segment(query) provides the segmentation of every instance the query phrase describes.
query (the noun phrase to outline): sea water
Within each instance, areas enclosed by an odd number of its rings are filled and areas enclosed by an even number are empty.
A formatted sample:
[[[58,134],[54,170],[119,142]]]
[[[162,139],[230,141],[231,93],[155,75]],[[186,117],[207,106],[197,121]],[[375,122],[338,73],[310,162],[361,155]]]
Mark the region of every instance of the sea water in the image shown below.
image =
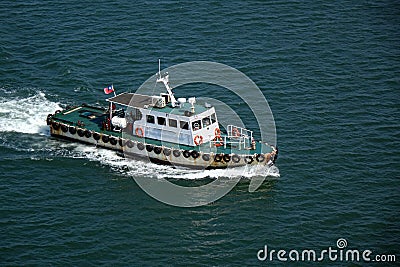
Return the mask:
[[[206,1],[193,2],[179,1],[99,1],[87,3],[80,1],[1,1],[0,6],[0,187],[0,265],[182,265],[217,266],[272,265],[282,263],[276,256],[263,262],[256,255],[266,244],[269,250],[323,250],[329,247],[338,249],[339,240],[346,239],[348,249],[371,250],[374,254],[392,254],[398,257],[400,233],[399,128],[399,46],[400,6],[394,2],[345,1]],[[71,143],[49,137],[46,115],[69,105],[88,104],[105,104],[103,88],[113,83],[117,93],[133,91],[158,70],[159,57],[163,68],[196,60],[206,60],[226,64],[243,72],[256,83],[268,101],[275,118],[279,151],[276,170],[241,169],[197,171],[153,164],[137,160],[129,161],[116,153],[89,145]],[[194,186],[217,179],[240,178],[240,182],[224,197],[210,204],[195,208],[182,208],[166,205],[147,195],[135,182],[134,178],[165,179],[187,186]],[[194,85],[187,88],[175,88],[176,96],[208,96],[230,104],[252,128],[257,126],[247,106],[223,89],[205,85]],[[365,265],[365,261],[347,262],[325,258],[322,263],[306,262],[322,266]],[[250,183],[256,176],[266,179],[254,192],[249,192]],[[288,260],[293,267],[306,263]]]

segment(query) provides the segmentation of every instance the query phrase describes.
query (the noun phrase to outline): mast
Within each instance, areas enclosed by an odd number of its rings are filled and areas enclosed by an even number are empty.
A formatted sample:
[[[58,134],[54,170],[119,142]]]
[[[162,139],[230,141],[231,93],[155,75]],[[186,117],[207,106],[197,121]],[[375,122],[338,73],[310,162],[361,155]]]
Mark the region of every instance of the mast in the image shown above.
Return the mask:
[[[167,91],[171,100],[171,103],[172,107],[176,107],[178,102],[175,98],[173,94],[172,89],[169,84],[169,74],[167,73],[163,77],[161,74],[161,63],[159,58],[159,71],[158,73],[159,77],[157,78],[157,82],[162,82],[166,88]]]

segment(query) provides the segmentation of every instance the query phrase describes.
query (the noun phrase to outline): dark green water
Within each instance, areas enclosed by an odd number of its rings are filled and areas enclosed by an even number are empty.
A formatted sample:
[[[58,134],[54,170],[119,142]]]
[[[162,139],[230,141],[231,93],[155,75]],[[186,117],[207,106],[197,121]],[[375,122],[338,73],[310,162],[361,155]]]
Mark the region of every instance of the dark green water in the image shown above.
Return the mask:
[[[395,254],[399,263],[400,233],[400,130],[399,126],[400,104],[400,4],[395,1],[341,1],[334,3],[323,1],[192,1],[120,1],[113,3],[106,1],[1,1],[0,10],[0,265],[125,265],[132,266],[165,265],[231,266],[280,264],[279,260],[260,262],[256,253],[266,245],[272,249],[313,249],[320,251],[330,246],[335,248],[338,238],[346,238],[349,249],[372,250],[374,254]],[[142,191],[131,177],[182,177],[190,185],[195,178],[226,178],[218,171],[194,172],[137,162],[126,168],[125,161],[110,151],[99,151],[89,146],[69,144],[49,137],[45,121],[47,114],[69,104],[104,102],[102,88],[112,83],[119,92],[135,89],[157,70],[158,57],[165,67],[195,60],[216,61],[238,69],[251,78],[262,90],[274,114],[280,155],[278,162],[280,177],[269,177],[256,192],[248,192],[249,181],[246,177],[225,197],[209,205],[191,209],[168,206],[155,200]],[[327,260],[321,262],[288,262],[289,265],[349,266],[356,265],[390,266],[396,263],[335,262]],[[211,89],[202,93],[222,100],[227,95]],[[237,113],[246,113],[247,108],[237,106]]]

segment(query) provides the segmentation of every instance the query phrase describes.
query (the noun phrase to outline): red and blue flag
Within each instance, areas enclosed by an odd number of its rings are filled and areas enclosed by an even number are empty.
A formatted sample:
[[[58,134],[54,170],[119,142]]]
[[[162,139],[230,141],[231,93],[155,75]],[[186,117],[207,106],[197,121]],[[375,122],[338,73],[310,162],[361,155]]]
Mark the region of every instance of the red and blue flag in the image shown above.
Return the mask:
[[[105,94],[109,94],[113,92],[114,92],[114,88],[113,85],[111,85],[109,86],[105,88],[104,87],[104,92]]]

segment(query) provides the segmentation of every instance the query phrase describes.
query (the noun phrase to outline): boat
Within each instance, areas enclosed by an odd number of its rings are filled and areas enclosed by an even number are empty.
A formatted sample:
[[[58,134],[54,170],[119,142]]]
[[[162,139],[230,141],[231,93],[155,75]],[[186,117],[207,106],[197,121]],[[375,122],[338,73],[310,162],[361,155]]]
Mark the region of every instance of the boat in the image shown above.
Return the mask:
[[[185,98],[175,98],[174,94],[170,85],[168,73],[161,74],[160,63],[156,82],[164,85],[166,91],[158,95],[149,95],[127,92],[116,94],[113,86],[104,89],[106,94],[115,93],[112,97],[105,99],[109,103],[105,107],[83,104],[79,106],[68,107],[47,116],[47,122],[52,137],[94,145],[98,147],[119,151],[126,157],[139,158],[161,164],[166,164],[178,167],[182,166],[192,168],[211,169],[257,165],[272,166],[276,162],[278,155],[278,148],[265,142],[255,140],[252,131],[242,127],[231,125],[224,127],[219,123],[215,107],[207,103],[201,104],[197,103],[195,97]]]

